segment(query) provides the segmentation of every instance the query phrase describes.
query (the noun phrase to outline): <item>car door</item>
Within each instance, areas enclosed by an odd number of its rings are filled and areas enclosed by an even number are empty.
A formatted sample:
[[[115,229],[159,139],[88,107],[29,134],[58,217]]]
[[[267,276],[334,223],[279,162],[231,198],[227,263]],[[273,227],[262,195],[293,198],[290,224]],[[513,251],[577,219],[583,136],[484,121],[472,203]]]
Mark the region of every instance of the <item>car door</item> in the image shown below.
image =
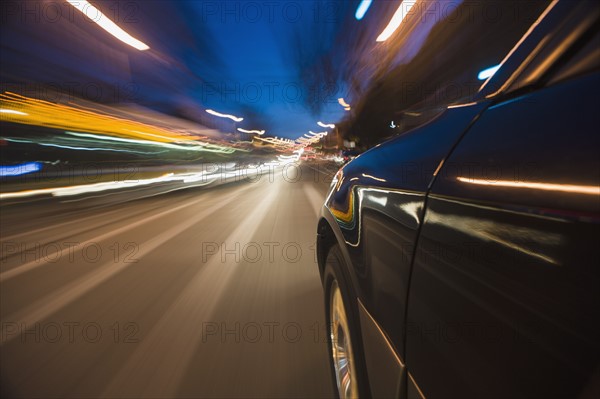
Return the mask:
[[[406,328],[406,359],[410,380],[409,393],[429,398],[444,397],[571,397],[590,395],[598,389],[600,353],[600,328],[597,315],[600,302],[600,258],[598,248],[600,233],[600,175],[599,94],[597,9],[592,8],[594,22],[587,31],[551,40],[505,94],[501,94],[469,130],[441,168],[428,196],[424,221],[419,237],[410,284]]]

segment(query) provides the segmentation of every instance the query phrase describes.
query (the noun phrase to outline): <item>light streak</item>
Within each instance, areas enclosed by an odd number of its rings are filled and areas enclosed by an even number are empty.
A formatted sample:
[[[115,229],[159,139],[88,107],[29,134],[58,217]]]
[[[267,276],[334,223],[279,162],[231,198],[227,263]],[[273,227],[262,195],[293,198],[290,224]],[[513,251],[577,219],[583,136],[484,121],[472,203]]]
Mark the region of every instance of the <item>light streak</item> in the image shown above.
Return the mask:
[[[342,107],[346,108],[350,108],[350,105],[346,103],[346,101],[342,98],[338,98],[338,102]]]
[[[400,5],[392,17],[389,23],[376,40],[378,42],[382,42],[387,40],[398,28],[416,3],[416,0],[404,0]]]
[[[41,163],[37,162],[24,163],[24,164],[4,166],[0,166],[0,177],[18,176],[35,172],[41,170]]]
[[[29,114],[20,111],[9,109],[0,109],[0,113],[8,114],[12,114],[17,115],[27,116]]]
[[[333,128],[331,129],[335,128],[335,124],[326,124],[320,121],[318,121],[317,124],[322,127],[327,128]]]
[[[83,0],[67,0],[68,3],[81,12],[88,18],[110,34],[119,40],[138,50],[143,51],[148,50],[150,47],[144,43],[130,35],[117,25],[99,10],[87,1]]]
[[[233,115],[227,114],[223,114],[219,112],[215,111],[211,109],[207,109],[206,112],[215,116],[224,118],[228,118],[236,122],[240,122],[244,120],[243,119],[242,117],[237,117]]]
[[[356,10],[355,15],[356,20],[360,20],[364,17],[370,6],[372,2],[372,0],[362,0],[360,4],[358,6]]]
[[[483,70],[478,73],[478,79],[481,80],[485,80],[491,77],[497,72],[500,67],[500,64],[487,68]]]
[[[265,130],[248,130],[240,128],[237,128],[237,130],[243,133],[252,134],[256,134],[263,135],[265,132]]]
[[[470,184],[494,186],[501,187],[520,188],[550,191],[554,191],[590,195],[600,195],[600,186],[590,186],[566,184],[530,182],[524,181],[506,181],[502,180],[494,181],[490,181],[482,179],[472,179],[464,177],[457,177],[457,180],[461,182]]]

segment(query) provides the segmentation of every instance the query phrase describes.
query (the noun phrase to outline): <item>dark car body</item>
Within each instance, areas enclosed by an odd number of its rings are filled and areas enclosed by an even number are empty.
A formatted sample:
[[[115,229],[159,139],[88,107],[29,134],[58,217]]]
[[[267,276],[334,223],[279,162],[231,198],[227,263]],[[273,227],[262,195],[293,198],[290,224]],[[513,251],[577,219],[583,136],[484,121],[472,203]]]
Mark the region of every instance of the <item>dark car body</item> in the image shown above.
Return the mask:
[[[600,133],[600,74],[598,70],[598,4],[562,1],[552,3],[470,102],[449,107],[432,121],[366,152],[343,167],[334,179],[319,222],[317,243],[319,268],[323,277],[330,249],[337,245],[342,257],[343,280],[348,297],[354,348],[364,372],[358,379],[372,397],[478,398],[483,397],[597,397],[600,378]]]

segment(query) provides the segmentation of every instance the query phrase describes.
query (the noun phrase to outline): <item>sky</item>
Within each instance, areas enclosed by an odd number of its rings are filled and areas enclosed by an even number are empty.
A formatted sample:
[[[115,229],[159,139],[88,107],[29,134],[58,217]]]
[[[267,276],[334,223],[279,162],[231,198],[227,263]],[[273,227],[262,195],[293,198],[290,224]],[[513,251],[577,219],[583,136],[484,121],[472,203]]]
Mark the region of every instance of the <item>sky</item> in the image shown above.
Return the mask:
[[[197,13],[200,23],[205,23],[213,47],[223,61],[226,73],[214,80],[216,87],[212,90],[206,86],[202,94],[204,104],[221,112],[235,114],[244,118],[243,111],[249,109],[257,115],[246,123],[242,122],[238,126],[248,129],[265,129],[269,135],[296,138],[310,130],[319,131],[318,120],[336,121],[342,118],[344,112],[337,102],[338,93],[342,97],[344,89],[343,84],[329,84],[325,83],[309,85],[301,78],[303,66],[318,68],[319,59],[309,59],[319,55],[319,50],[329,53],[344,17],[339,14],[325,22],[325,13],[331,14],[333,10],[325,10],[322,2],[305,1],[281,3],[261,3],[249,1],[227,3],[221,2],[208,3],[196,2],[191,3]],[[310,110],[307,106],[308,96],[316,96],[321,99],[316,110]],[[338,13],[349,11],[348,7],[334,11]],[[324,34],[316,36],[315,29]]]
[[[115,39],[66,3],[60,7],[50,7],[39,1],[18,2],[4,14],[0,40],[2,49],[2,81],[4,90],[11,90],[21,82],[45,85],[91,101],[134,103],[167,113],[196,119],[207,108],[245,118],[235,127],[264,130],[271,136],[297,138],[310,130],[319,131],[318,120],[328,123],[340,120],[344,115],[343,108],[336,102],[347,90],[334,65],[343,63],[343,59],[336,56],[335,47],[345,21],[353,16],[357,1],[253,1],[243,0],[221,1],[161,1],[117,2],[110,0],[94,0],[93,4],[125,31],[150,46],[148,51],[138,51]]]

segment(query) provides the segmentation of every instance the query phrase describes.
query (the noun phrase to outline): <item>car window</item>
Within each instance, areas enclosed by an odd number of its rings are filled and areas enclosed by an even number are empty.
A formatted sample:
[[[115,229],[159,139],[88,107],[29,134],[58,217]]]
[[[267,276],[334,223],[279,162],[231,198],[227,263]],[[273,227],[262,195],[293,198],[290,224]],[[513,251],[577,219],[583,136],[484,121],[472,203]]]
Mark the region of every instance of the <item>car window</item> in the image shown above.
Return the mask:
[[[595,31],[590,39],[563,65],[557,70],[549,80],[548,84],[553,84],[575,76],[581,75],[600,68],[600,31],[597,24],[595,30]]]
[[[598,33],[598,20],[600,13],[600,7],[597,2],[581,1],[562,25],[542,40],[535,56],[510,86],[506,93],[520,92],[532,86],[552,84],[597,68],[600,63],[599,59],[600,51]]]

